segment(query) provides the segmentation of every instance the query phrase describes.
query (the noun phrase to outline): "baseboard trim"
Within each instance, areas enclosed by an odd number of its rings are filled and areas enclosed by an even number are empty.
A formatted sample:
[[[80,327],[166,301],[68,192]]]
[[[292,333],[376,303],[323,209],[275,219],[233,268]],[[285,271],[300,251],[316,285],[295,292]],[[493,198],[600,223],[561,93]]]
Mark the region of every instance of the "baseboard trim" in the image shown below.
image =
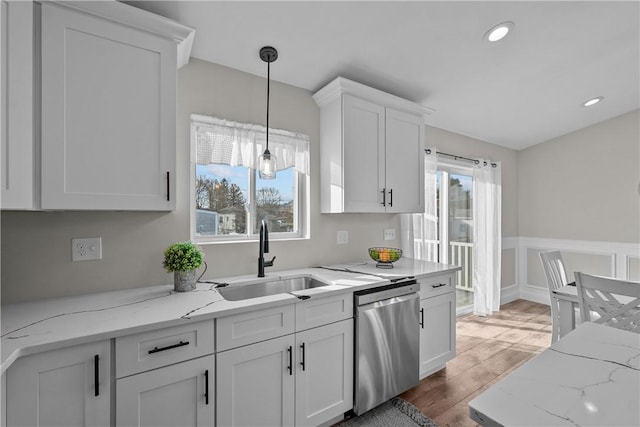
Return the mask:
[[[519,298],[546,305],[550,305],[549,294],[547,289],[527,284],[525,284],[520,290]]]
[[[500,301],[500,305],[502,305],[513,301],[519,299],[520,295],[518,284],[512,284],[501,289]]]

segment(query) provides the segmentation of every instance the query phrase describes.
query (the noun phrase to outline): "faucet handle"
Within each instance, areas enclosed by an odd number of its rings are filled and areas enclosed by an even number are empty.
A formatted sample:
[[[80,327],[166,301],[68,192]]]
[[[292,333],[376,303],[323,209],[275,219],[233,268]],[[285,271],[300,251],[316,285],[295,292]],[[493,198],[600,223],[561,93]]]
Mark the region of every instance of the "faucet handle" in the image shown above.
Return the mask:
[[[269,267],[273,266],[274,262],[274,261],[276,258],[276,256],[272,256],[274,257],[269,261],[265,261],[264,264],[265,267]]]

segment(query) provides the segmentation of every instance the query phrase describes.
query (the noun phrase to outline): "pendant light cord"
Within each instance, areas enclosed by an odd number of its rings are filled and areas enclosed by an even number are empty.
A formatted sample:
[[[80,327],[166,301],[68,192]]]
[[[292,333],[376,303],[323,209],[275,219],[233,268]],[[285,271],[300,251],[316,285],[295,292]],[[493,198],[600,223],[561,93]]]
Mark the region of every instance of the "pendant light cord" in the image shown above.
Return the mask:
[[[269,116],[270,94],[270,60],[266,63],[268,64],[267,79],[267,99],[266,120],[266,150],[268,153],[269,147]]]

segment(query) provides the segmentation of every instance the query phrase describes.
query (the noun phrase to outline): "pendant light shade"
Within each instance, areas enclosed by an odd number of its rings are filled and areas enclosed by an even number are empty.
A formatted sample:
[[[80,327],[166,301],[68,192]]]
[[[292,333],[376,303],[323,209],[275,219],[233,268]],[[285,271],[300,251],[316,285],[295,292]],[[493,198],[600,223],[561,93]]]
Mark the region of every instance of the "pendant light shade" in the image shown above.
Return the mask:
[[[277,170],[277,161],[276,156],[272,155],[269,150],[269,110],[270,88],[270,63],[275,61],[278,56],[277,50],[270,46],[266,46],[260,49],[260,58],[265,62],[267,62],[267,97],[266,120],[266,148],[263,154],[260,155],[258,159],[259,179],[275,179]]]

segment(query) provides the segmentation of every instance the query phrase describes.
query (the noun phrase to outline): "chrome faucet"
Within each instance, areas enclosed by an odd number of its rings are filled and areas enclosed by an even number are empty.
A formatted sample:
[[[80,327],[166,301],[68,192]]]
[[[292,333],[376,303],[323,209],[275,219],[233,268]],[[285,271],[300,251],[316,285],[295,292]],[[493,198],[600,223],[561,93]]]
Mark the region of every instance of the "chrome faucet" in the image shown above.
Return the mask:
[[[273,266],[274,261],[276,257],[275,255],[270,261],[265,261],[264,256],[265,253],[269,253],[269,245],[268,230],[266,222],[262,219],[260,229],[259,251],[258,266],[258,277],[265,277],[264,268]]]

